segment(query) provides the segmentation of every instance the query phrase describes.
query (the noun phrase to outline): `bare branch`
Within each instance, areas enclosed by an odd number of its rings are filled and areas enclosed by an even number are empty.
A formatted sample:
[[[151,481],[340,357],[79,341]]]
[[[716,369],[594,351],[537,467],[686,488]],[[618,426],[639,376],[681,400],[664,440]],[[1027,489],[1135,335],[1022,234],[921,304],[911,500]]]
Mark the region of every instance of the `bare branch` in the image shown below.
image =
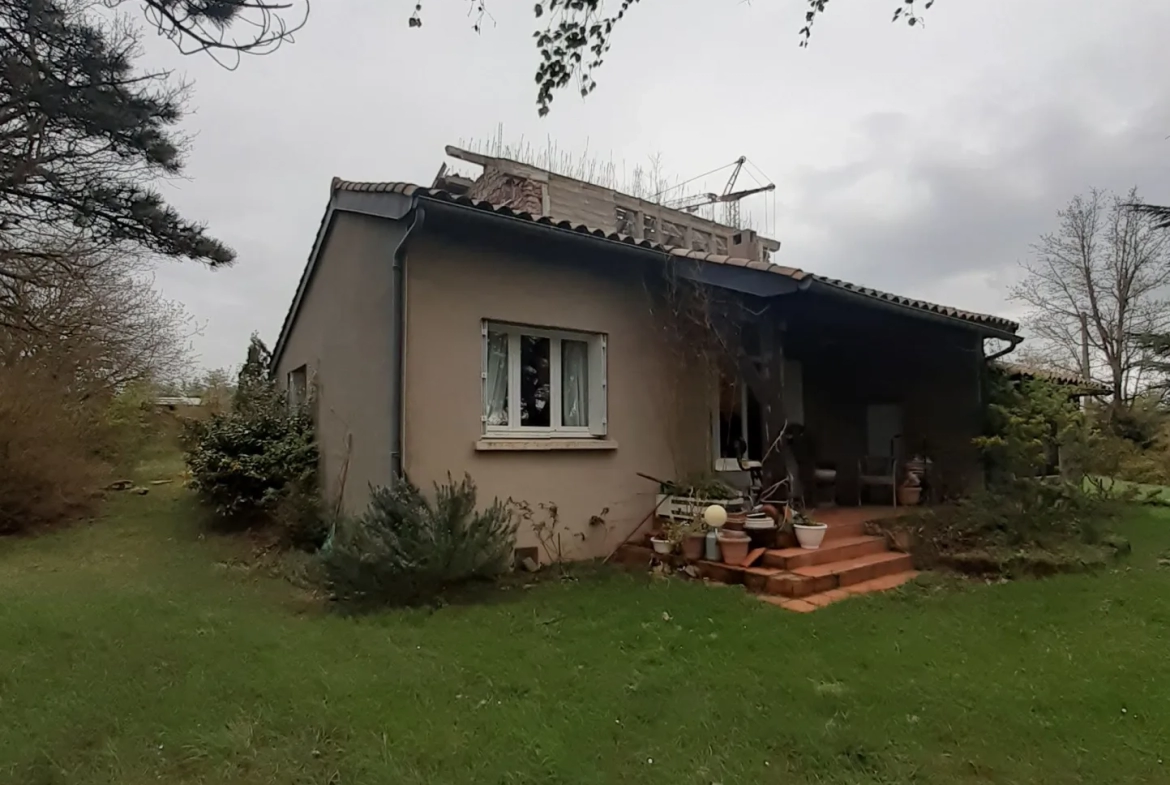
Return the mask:
[[[1035,246],[1033,258],[1022,264],[1028,275],[1012,291],[1012,298],[1031,307],[1025,322],[1044,356],[1061,367],[1080,372],[1082,319],[1087,325],[1092,370],[1110,381],[1116,405],[1128,403],[1140,390],[1143,379],[1137,372],[1147,355],[1135,336],[1163,332],[1170,327],[1170,311],[1159,294],[1170,281],[1170,236],[1160,229],[1156,217],[1132,206],[1142,202],[1134,189],[1123,197],[1095,190],[1074,198],[1059,214],[1059,230],[1043,236]]]

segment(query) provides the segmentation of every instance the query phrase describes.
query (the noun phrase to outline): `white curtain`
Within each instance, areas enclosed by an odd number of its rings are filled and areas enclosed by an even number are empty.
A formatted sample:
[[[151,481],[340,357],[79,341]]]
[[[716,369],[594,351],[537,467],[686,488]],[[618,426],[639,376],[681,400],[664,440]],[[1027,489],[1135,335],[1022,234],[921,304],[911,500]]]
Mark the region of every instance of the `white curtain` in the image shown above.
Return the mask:
[[[564,340],[562,344],[561,359],[562,381],[562,422],[564,427],[584,427],[589,425],[587,404],[588,388],[588,344],[582,341]]]
[[[484,414],[488,425],[499,426],[508,425],[508,334],[489,331],[488,336],[486,367],[486,376],[483,389]]]

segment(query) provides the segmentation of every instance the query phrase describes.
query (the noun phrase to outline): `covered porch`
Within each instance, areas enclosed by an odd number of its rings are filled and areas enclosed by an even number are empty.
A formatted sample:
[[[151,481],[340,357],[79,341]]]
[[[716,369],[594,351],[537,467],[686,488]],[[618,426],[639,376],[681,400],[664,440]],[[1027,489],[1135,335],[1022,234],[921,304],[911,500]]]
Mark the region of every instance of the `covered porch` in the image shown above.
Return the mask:
[[[984,428],[985,331],[952,318],[932,318],[867,297],[839,297],[829,293],[803,292],[798,296],[778,296],[749,306],[758,317],[740,330],[739,356],[720,363],[718,394],[712,419],[713,468],[719,476],[738,487],[748,487],[753,469],[767,485],[787,475],[793,476],[794,500],[801,508],[814,509],[878,504],[892,508],[953,498],[981,485],[982,467],[973,441]],[[776,438],[783,429],[789,453],[786,461],[777,449]],[[899,489],[916,485],[917,491],[899,493]]]

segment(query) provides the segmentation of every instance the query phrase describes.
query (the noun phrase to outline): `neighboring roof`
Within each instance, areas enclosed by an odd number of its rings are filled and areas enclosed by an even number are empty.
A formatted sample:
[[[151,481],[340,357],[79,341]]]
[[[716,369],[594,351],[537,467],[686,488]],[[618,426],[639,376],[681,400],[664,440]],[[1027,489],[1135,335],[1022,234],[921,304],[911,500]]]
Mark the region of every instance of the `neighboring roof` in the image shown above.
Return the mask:
[[[168,397],[164,396],[154,398],[154,404],[162,406],[176,406],[180,405],[191,406],[201,406],[201,398],[197,397]]]
[[[1080,375],[1057,370],[1042,368],[1025,364],[998,361],[994,364],[1009,375],[1052,382],[1058,384],[1078,387],[1091,394],[1107,394],[1111,391],[1108,385],[1100,381],[1086,378]]]
[[[333,178],[331,190],[376,193],[392,193],[452,203],[562,229],[708,263],[744,267],[786,276],[795,280],[813,280],[827,287],[846,291],[913,309],[920,310],[999,330],[1015,333],[1019,326],[1016,322],[996,316],[967,311],[885,292],[836,279],[823,277],[798,269],[760,261],[701,252],[662,244],[567,221],[559,221],[552,217],[527,213],[438,189],[428,188],[405,182],[357,182]]]

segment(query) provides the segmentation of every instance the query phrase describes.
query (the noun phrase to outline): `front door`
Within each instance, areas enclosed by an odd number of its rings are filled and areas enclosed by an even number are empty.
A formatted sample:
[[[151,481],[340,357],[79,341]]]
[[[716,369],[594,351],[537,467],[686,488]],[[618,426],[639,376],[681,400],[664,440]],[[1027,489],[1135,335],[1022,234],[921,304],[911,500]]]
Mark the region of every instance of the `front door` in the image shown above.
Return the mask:
[[[903,412],[901,404],[869,404],[866,411],[867,433],[867,456],[891,458],[895,456],[895,442],[902,436],[902,418]]]

